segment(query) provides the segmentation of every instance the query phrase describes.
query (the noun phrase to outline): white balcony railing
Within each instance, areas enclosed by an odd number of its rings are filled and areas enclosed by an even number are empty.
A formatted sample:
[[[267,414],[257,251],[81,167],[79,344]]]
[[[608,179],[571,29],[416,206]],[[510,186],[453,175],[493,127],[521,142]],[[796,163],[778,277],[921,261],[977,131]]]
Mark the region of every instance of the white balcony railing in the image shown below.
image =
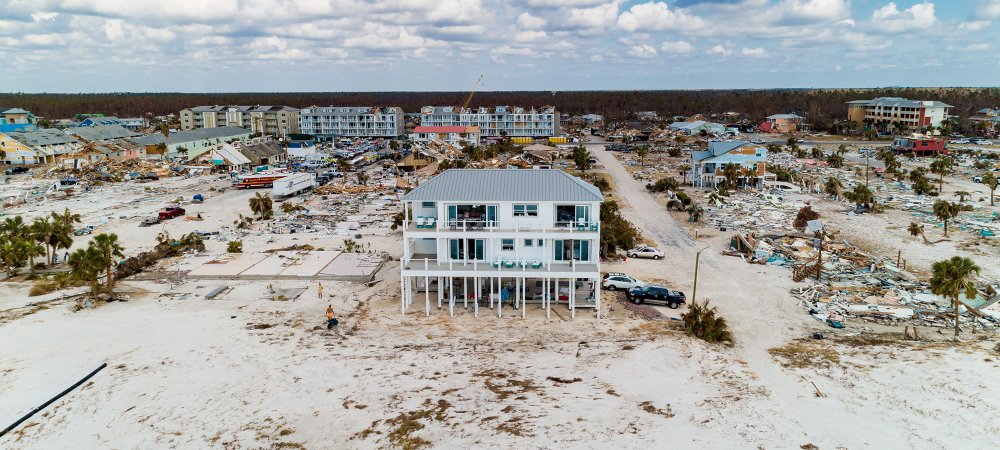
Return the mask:
[[[464,232],[475,231],[498,232],[520,232],[524,231],[541,232],[600,232],[600,222],[570,221],[557,221],[553,223],[541,222],[536,220],[514,221],[513,226],[502,226],[498,221],[470,219],[440,221],[435,218],[418,218],[411,220],[405,218],[403,224],[405,230],[414,231],[460,231]]]

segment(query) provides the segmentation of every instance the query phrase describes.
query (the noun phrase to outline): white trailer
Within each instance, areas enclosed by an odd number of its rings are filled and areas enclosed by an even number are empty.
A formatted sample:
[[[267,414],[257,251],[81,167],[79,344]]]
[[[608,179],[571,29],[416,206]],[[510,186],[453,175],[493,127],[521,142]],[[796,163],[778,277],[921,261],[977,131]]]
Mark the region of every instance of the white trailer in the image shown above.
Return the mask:
[[[272,195],[276,198],[292,196],[316,186],[316,175],[313,173],[296,173],[274,181],[272,187]]]

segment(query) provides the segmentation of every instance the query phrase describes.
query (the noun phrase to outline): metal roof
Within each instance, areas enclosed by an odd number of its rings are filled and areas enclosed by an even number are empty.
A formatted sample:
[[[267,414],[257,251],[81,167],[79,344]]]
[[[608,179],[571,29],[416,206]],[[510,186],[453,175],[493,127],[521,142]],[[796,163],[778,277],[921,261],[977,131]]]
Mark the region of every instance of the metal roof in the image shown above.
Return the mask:
[[[419,186],[403,196],[404,201],[467,201],[472,202],[509,201],[601,202],[604,198],[598,188],[578,178],[560,170],[550,169],[452,169],[444,172]]]
[[[100,141],[137,136],[138,134],[127,129],[120,125],[100,125],[70,128],[66,132],[88,141]]]
[[[49,145],[73,143],[79,142],[77,140],[61,131],[56,129],[43,129],[35,131],[9,132],[6,134],[15,140],[30,147],[42,145]]]

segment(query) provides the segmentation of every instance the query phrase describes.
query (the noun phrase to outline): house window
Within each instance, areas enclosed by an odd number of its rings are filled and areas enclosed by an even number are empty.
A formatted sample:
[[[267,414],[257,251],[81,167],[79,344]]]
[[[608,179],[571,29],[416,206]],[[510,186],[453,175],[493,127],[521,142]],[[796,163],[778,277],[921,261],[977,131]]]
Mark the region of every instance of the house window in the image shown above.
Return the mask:
[[[502,243],[501,248],[502,251],[513,251],[514,249],[514,239],[502,239]]]
[[[525,239],[524,242],[524,247],[532,247],[533,245],[534,240],[532,239]]]
[[[434,202],[422,202],[422,207],[425,208],[434,208],[435,204]]]
[[[543,241],[542,239],[538,239],[536,243],[538,248],[543,246]]]
[[[538,217],[538,205],[532,204],[514,204],[513,207],[513,215],[516,217]]]

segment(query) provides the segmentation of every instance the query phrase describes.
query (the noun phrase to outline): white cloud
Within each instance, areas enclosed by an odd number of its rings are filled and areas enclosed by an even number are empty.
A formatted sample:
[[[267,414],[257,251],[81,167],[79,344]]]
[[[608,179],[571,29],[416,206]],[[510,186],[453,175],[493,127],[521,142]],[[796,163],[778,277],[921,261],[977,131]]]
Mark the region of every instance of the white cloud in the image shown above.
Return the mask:
[[[784,19],[795,19],[807,21],[832,21],[846,18],[850,16],[850,6],[846,0],[783,0],[774,7],[774,14],[780,15]]]
[[[616,0],[610,3],[600,4],[596,6],[588,8],[572,8],[564,12],[565,16],[564,23],[569,26],[582,28],[581,32],[586,33],[599,32],[613,25],[618,13],[618,8],[620,0]]]
[[[685,41],[664,41],[660,47],[660,51],[665,54],[687,54],[693,51],[693,46],[689,42]]]
[[[709,54],[723,56],[728,56],[733,52],[720,44],[719,44],[710,48],[707,53]]]
[[[544,31],[532,31],[520,31],[514,34],[514,41],[524,43],[536,41],[547,38],[547,33]]]
[[[872,26],[878,31],[894,33],[916,28],[928,27],[934,25],[937,20],[935,16],[935,4],[928,2],[917,3],[901,12],[893,1],[881,8],[877,9],[872,13],[871,21]]]
[[[392,26],[370,22],[364,25],[361,35],[354,36],[344,40],[343,46],[352,48],[390,50],[409,49],[415,49],[427,46],[435,46],[441,44],[433,40],[428,39],[413,33],[402,26]]]
[[[1000,0],[986,0],[986,1],[979,10],[977,15],[984,18],[991,19],[1000,19]]]
[[[963,22],[958,25],[958,30],[971,31],[978,31],[986,28],[990,26],[991,22],[987,20],[975,20],[977,21]]]
[[[674,30],[693,30],[705,27],[705,22],[699,17],[691,15],[681,10],[671,10],[665,2],[651,2],[633,5],[629,10],[621,14],[617,20],[617,26],[626,31],[649,30],[653,31]]]
[[[535,7],[587,7],[594,6],[606,3],[604,0],[528,0],[528,5]]]
[[[517,19],[517,24],[521,29],[528,30],[537,30],[542,28],[546,25],[546,21],[539,17],[534,16],[526,12],[522,12]]]
[[[645,44],[631,46],[627,53],[631,56],[641,58],[652,58],[657,56],[657,50],[653,46]]]
[[[760,47],[754,48],[742,48],[741,53],[743,56],[756,58],[765,57],[768,55],[764,48]]]

